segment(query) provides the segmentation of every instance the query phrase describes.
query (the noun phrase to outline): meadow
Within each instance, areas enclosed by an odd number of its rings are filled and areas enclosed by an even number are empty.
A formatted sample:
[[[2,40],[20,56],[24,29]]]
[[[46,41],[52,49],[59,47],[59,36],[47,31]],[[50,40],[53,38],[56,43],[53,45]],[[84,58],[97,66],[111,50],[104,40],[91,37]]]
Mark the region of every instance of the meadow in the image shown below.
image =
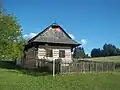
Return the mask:
[[[86,60],[95,61],[107,62],[111,62],[120,63],[120,56],[111,56],[107,57],[101,57],[89,58],[85,58]]]
[[[120,90],[120,69],[116,69],[115,71],[111,72],[94,72],[80,73],[76,73],[67,75],[69,74],[60,75],[60,74],[53,77],[52,74],[50,74],[46,72],[37,72],[37,71],[21,69],[22,68],[17,67],[12,63],[6,63],[1,61],[0,64],[0,90]],[[120,56],[116,56],[112,57],[105,57],[95,58],[91,58],[88,60],[99,61],[104,61],[111,62],[109,61],[116,62],[120,63]]]
[[[8,69],[4,69],[0,68],[0,90],[120,90],[120,73],[119,71],[109,72],[103,72],[95,73],[97,72],[89,73],[83,73],[67,75],[57,75],[54,77],[53,78],[51,74],[35,72],[26,70],[20,70]]]

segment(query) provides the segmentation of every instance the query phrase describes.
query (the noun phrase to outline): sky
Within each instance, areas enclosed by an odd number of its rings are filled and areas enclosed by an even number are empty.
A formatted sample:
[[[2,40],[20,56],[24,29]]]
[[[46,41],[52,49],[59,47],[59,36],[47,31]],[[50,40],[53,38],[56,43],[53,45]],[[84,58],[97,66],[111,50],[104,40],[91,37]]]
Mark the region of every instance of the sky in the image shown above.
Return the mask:
[[[6,8],[8,13],[14,13],[16,17],[17,15],[18,21],[22,26],[24,37],[26,38],[35,36],[35,35],[43,30],[48,26],[55,22],[63,28],[72,38],[80,43],[82,43],[82,47],[84,47],[86,53],[90,53],[93,48],[102,48],[102,46],[106,43],[114,44],[115,45],[120,48],[120,4],[120,0],[2,0],[2,4],[4,8]]]

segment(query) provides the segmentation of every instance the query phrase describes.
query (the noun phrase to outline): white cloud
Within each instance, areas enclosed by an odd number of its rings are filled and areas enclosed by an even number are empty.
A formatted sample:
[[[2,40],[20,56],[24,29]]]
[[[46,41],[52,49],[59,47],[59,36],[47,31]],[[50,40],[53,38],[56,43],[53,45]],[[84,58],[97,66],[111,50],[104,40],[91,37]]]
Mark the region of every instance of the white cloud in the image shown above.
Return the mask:
[[[85,39],[83,39],[79,42],[83,45],[87,44],[87,40]]]
[[[73,39],[75,39],[75,36],[72,34],[68,33],[69,36]]]
[[[30,39],[37,35],[37,33],[30,33],[28,34],[24,34],[23,37],[27,39]]]

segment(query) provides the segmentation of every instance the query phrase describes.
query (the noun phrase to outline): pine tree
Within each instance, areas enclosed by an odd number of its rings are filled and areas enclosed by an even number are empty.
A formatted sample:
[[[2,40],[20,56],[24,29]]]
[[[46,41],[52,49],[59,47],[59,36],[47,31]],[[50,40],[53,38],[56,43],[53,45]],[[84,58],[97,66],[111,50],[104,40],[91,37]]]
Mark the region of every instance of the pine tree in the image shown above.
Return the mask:
[[[78,58],[76,59],[80,58],[84,58],[85,56],[85,52],[83,47],[78,47],[76,48],[75,49],[73,54],[73,58]]]

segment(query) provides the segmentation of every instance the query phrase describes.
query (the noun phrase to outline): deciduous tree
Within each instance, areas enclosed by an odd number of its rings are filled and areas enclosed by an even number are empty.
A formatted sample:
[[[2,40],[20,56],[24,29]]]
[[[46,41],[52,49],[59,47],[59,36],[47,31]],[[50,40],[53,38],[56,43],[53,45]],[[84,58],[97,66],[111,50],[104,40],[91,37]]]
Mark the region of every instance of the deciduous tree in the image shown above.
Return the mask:
[[[13,59],[11,60],[16,59],[17,59],[21,57],[23,54],[24,44],[24,40],[22,36],[22,32],[21,32],[22,30],[20,24],[18,22],[16,17],[12,14],[7,14],[3,12],[3,9],[0,9],[0,60],[4,59],[4,60],[8,59],[7,60]]]

